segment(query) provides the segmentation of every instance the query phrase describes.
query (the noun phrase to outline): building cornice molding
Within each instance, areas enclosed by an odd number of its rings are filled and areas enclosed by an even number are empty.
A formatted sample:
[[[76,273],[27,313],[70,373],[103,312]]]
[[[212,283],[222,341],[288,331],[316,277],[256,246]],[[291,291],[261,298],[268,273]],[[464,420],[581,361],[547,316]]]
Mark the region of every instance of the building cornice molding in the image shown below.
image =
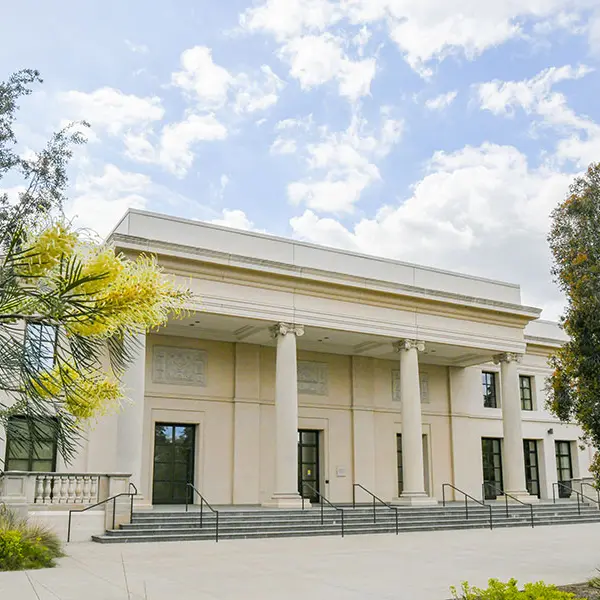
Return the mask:
[[[219,266],[257,271],[263,274],[287,277],[298,280],[306,280],[375,292],[391,294],[426,301],[459,306],[474,310],[504,313],[525,322],[537,319],[542,310],[536,308],[505,302],[419,287],[316,269],[296,266],[276,261],[264,260],[173,243],[154,240],[118,233],[112,233],[111,240],[119,249],[137,252],[150,252],[172,258],[207,262]]]

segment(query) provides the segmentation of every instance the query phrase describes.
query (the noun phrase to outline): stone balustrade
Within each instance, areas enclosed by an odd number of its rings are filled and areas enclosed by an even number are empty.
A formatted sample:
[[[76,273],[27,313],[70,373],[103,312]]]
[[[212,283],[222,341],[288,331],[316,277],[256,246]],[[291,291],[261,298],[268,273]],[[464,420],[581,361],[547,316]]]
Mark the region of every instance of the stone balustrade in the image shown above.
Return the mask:
[[[101,475],[97,474],[67,473],[37,473],[36,478],[34,504],[93,504],[99,502],[99,486]]]
[[[128,491],[129,475],[120,473],[90,473],[68,472],[63,473],[47,472],[8,471],[0,474],[0,500],[8,505],[21,505],[28,506],[33,509],[46,507],[51,510],[61,507],[69,507],[91,505],[101,501],[117,493]]]

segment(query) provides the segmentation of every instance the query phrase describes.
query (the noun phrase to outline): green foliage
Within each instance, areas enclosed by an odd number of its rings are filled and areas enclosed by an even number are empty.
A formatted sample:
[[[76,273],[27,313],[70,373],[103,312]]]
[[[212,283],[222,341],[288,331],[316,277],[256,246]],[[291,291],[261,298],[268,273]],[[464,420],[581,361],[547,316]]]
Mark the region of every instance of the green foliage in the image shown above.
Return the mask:
[[[29,522],[16,516],[15,513],[3,507],[0,511],[0,571],[46,568],[54,566],[56,558],[63,556],[62,545],[58,537],[52,530],[45,526]]]
[[[600,163],[590,165],[585,176],[577,178],[571,187],[568,197],[552,212],[552,226],[549,238],[550,247],[554,258],[553,275],[567,299],[566,311],[561,320],[562,326],[570,339],[559,349],[551,360],[553,372],[549,382],[549,409],[563,421],[576,421],[581,427],[586,439],[598,450],[600,446]],[[600,456],[597,451],[592,467],[598,480],[600,474]]]
[[[453,586],[451,589],[453,600],[566,600],[575,598],[574,594],[558,590],[555,586],[546,584],[542,581],[534,583],[525,584],[521,591],[518,587],[518,583],[516,579],[512,579],[505,583],[495,579],[489,579],[487,589],[472,587],[466,582],[462,583],[460,590],[458,590]]]

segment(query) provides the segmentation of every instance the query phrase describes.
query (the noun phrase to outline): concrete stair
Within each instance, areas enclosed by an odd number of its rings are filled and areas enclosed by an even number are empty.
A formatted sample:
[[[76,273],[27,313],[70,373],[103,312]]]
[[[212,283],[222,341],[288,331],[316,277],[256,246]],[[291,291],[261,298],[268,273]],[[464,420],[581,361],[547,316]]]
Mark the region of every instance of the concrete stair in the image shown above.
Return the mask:
[[[305,510],[239,509],[229,507],[219,509],[219,539],[268,538],[302,536],[341,535],[341,512],[329,507],[324,508],[324,521],[321,525],[321,508],[314,506]],[[215,540],[216,518],[213,513],[205,511],[201,528],[199,508],[195,506],[187,513],[182,511],[142,510],[134,512],[132,523],[91,538],[97,543],[122,543],[197,540]],[[465,518],[465,508],[463,503],[453,503],[443,507],[398,507],[399,532],[483,528],[489,528],[489,509],[476,505],[469,505],[469,519]],[[377,506],[374,519],[372,505],[362,505],[355,507],[340,505],[344,510],[344,535],[387,533],[396,533],[395,512],[383,506]],[[594,506],[582,503],[580,515],[575,501],[561,501],[556,504],[544,503],[534,505],[534,526],[600,522],[600,511]],[[531,527],[529,507],[510,504],[508,518],[503,503],[492,503],[493,527]]]

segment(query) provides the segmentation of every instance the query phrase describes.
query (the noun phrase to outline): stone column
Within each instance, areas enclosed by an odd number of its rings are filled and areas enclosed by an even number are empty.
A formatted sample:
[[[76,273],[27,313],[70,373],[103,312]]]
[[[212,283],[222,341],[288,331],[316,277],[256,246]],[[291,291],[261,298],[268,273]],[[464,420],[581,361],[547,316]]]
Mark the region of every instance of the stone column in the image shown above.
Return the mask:
[[[271,335],[277,340],[276,359],[275,412],[275,488],[274,493],[270,501],[265,504],[269,506],[284,508],[298,508],[302,506],[301,498],[298,492],[298,410],[296,338],[304,333],[303,326],[286,323],[279,323],[271,328]]]
[[[126,399],[118,416],[117,435],[117,467],[119,472],[131,475],[131,480],[136,486],[141,495],[142,491],[141,485],[144,417],[145,391],[146,334],[140,334],[136,336],[137,340],[134,359],[127,367],[121,379],[124,388]]]
[[[537,497],[530,496],[526,489],[523,444],[519,382],[517,366],[521,359],[520,355],[513,353],[505,353],[495,357],[493,361],[501,366],[501,406],[502,410],[504,439],[503,444],[503,469],[504,489],[507,493],[520,499],[532,502],[537,501]]]
[[[394,344],[394,348],[400,355],[400,391],[402,418],[402,447],[403,469],[403,491],[397,502],[412,505],[435,504],[436,500],[428,496],[425,490],[422,433],[421,403],[418,361],[418,351],[424,351],[424,342],[410,339],[403,339]]]

